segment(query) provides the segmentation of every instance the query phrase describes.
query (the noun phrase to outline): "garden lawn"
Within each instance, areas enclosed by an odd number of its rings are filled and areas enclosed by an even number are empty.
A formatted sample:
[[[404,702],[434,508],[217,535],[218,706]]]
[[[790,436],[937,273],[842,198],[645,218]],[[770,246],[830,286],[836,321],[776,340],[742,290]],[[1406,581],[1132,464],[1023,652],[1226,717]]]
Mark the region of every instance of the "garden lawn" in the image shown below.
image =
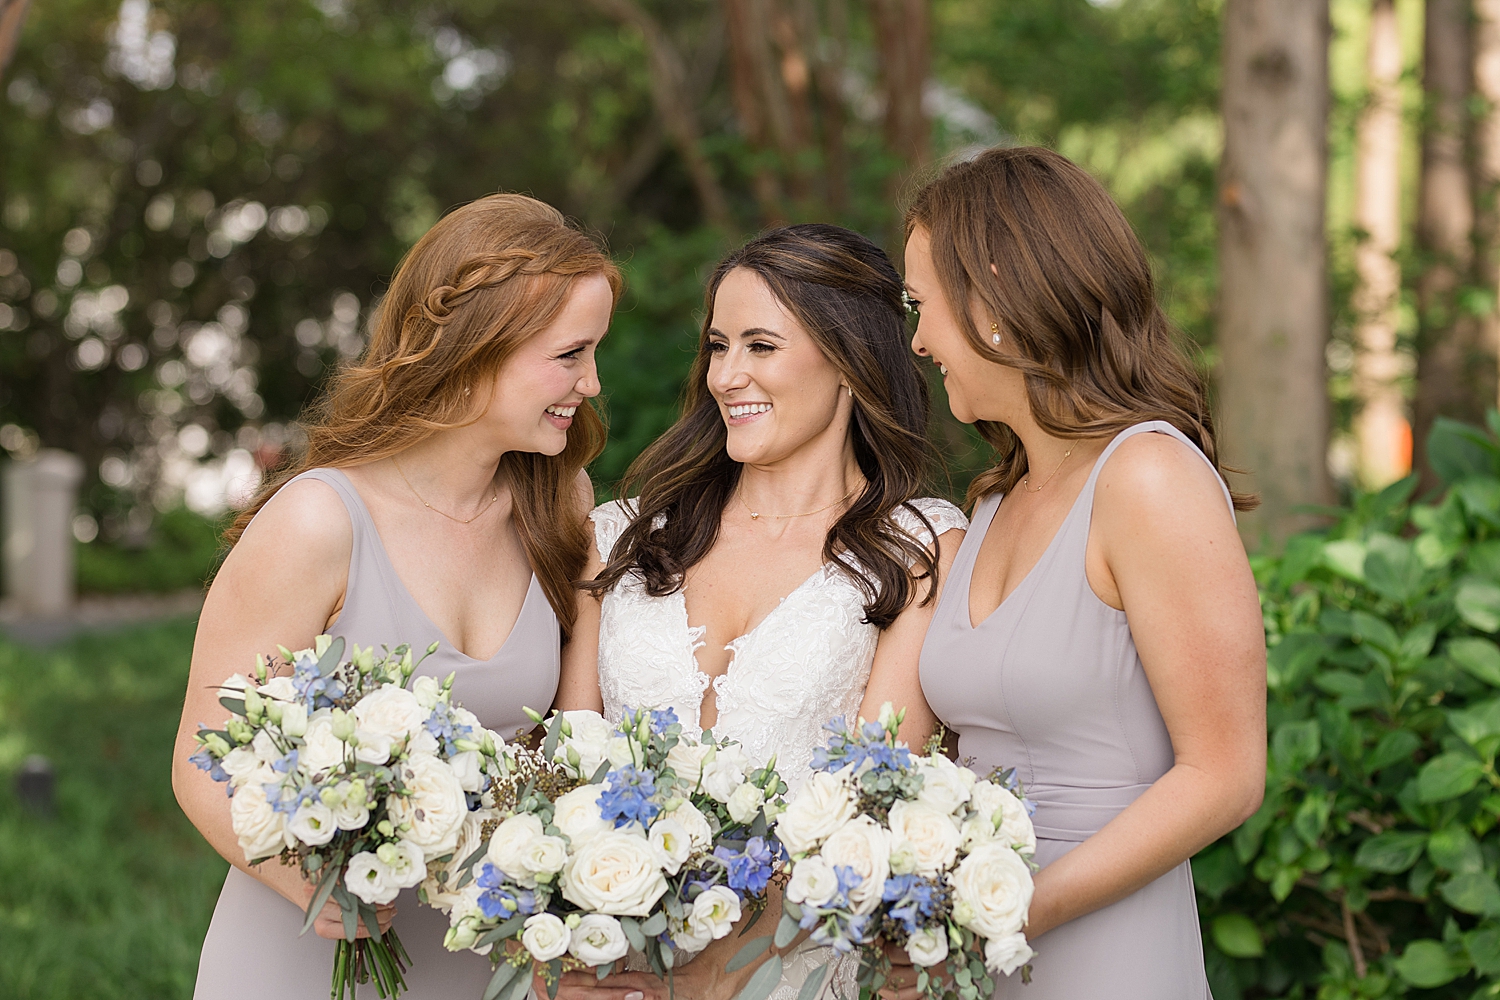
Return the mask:
[[[13,1000],[161,1000],[191,997],[198,954],[227,867],[181,814],[170,787],[171,753],[188,670],[194,624],[182,621],[81,637],[41,651],[0,639],[0,997]],[[26,811],[15,798],[14,775],[24,756],[42,752],[54,761],[58,775],[56,816],[43,820]]]

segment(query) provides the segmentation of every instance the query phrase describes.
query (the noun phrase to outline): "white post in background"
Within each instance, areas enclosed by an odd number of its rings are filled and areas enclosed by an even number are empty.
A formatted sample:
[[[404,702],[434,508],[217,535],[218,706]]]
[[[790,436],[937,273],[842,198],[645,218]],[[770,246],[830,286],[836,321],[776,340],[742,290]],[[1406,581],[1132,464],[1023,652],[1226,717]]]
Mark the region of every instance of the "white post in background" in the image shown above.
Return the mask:
[[[85,472],[82,459],[59,449],[43,449],[32,457],[7,463],[3,478],[4,547],[4,575],[6,596],[16,601],[22,614],[33,617],[61,617],[71,610],[74,598],[75,560],[72,526],[78,491]]]

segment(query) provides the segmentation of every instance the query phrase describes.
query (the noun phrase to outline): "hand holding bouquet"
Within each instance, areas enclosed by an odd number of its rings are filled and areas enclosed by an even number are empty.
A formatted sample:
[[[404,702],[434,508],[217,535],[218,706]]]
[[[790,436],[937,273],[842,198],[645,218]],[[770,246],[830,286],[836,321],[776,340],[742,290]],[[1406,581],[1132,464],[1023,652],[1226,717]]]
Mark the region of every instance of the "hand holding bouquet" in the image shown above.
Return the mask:
[[[280,653],[292,674],[276,676],[264,658],[258,656],[254,679],[235,674],[221,686],[220,703],[232,713],[223,730],[200,729],[192,761],[227,786],[233,827],[248,864],[273,858],[298,867],[314,889],[302,929],[305,934],[330,898],[342,912],[344,939],[338,943],[333,969],[332,997],[341,1000],[373,974],[381,997],[396,997],[405,987],[403,973],[409,960],[393,928],[381,934],[375,906],[392,902],[403,888],[415,886],[427,876],[429,863],[440,864],[450,858],[479,803],[504,742],[452,699],[451,681],[421,676],[407,689],[416,666],[405,644],[378,657],[373,649],[354,648],[351,658],[343,662],[344,640],[318,636],[314,649]],[[356,939],[361,922],[370,938]]]
[[[705,734],[702,742],[686,737],[673,711],[629,710],[616,726],[591,711],[553,714],[540,750],[507,746],[495,792],[496,819],[486,823],[474,850],[436,882],[426,898],[450,914],[447,948],[489,954],[497,969],[483,999],[521,1000],[536,962],[553,995],[562,972],[593,967],[601,979],[634,946],[661,978],[716,938],[723,938],[746,910],[764,906],[766,888],[782,851],[769,829],[786,787],[771,764],[755,769],[738,747]]]
[[[918,971],[918,988],[935,1000],[951,992],[966,1000],[990,996],[995,987],[990,974],[1010,975],[1033,956],[1023,933],[1032,892],[1030,858],[1036,847],[1028,809],[1009,774],[985,781],[935,751],[919,757],[895,741],[900,717],[886,704],[878,722],[863,722],[851,731],[842,718],[829,722],[830,741],[813,755],[814,774],[789,801],[775,829],[793,862],[776,944],[783,947],[800,930],[809,930],[815,943],[862,955],[858,983],[874,992],[884,985],[891,965],[880,943],[903,946]],[[803,997],[817,995],[827,968],[810,976]]]

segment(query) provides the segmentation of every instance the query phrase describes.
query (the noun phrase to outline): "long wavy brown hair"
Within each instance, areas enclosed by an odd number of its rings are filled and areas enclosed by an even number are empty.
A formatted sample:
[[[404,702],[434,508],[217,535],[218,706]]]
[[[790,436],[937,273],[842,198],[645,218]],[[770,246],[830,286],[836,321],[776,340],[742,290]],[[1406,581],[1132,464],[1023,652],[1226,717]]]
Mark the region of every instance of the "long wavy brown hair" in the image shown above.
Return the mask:
[[[438,431],[472,424],[485,413],[500,365],[524,342],[554,322],[578,278],[604,275],[618,300],[622,285],[618,270],[592,238],[569,226],[557,209],[522,195],[496,194],[468,204],[445,216],[412,247],[400,264],[375,319],[370,344],[361,358],[336,372],[324,394],[305,412],[306,453],[268,478],[251,505],[241,512],[226,533],[226,543],[233,546],[253,517],[286,482],[307,469],[365,464],[397,454]],[[589,539],[585,521],[579,517],[575,483],[579,472],[602,451],[605,425],[588,402],[577,410],[563,453],[553,456],[510,451],[501,460],[499,472],[512,493],[514,521],[531,565],[567,636],[576,616],[574,582],[586,564]]]
[[[639,573],[649,594],[660,597],[682,588],[686,571],[707,556],[717,538],[724,510],[736,490],[742,467],[724,450],[727,432],[719,406],[707,387],[708,338],[717,290],[727,274],[740,267],[756,273],[811,337],[852,390],[853,410],[850,428],[854,455],[868,485],[826,535],[823,556],[853,579],[864,593],[866,621],[887,628],[913,599],[917,580],[928,580],[924,602],[935,592],[937,568],[927,548],[889,520],[894,509],[923,494],[935,461],[926,433],[930,402],[927,387],[908,349],[900,277],[883,251],[861,235],[829,224],[806,224],[771,230],[725,257],[708,283],[698,354],[685,387],[681,418],[631,464],[620,493],[631,497],[633,519],[612,549],[610,563],[584,588],[602,596],[628,573]],[[915,507],[908,507],[931,532],[931,526]]]
[[[1023,373],[1032,415],[1043,430],[1061,438],[1111,436],[1135,423],[1162,419],[1177,428],[1198,446],[1220,472],[1205,384],[1186,354],[1182,338],[1159,307],[1148,257],[1121,210],[1097,181],[1062,155],[1041,147],[992,148],[971,161],[952,165],[918,193],[904,220],[907,234],[920,227],[930,236],[934,266],[943,294],[977,354]],[[979,420],[977,430],[997,450],[997,463],[974,479],[967,494],[970,503],[996,492],[1009,492],[1028,471],[1027,453],[1018,437],[1004,424]],[[970,310],[976,307],[1003,331],[999,347],[977,328]],[[1236,510],[1254,509],[1259,500],[1251,494],[1231,493]]]

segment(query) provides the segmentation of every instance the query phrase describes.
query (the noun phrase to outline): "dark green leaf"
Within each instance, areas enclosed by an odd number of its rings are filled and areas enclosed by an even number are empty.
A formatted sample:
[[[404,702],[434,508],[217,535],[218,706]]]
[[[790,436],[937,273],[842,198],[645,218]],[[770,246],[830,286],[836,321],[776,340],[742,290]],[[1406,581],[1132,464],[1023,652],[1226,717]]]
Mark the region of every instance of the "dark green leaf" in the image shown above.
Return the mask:
[[[1477,973],[1482,976],[1492,976],[1500,972],[1500,927],[1487,923],[1463,935],[1465,947]]]
[[[1204,850],[1192,859],[1191,866],[1194,883],[1198,891],[1216,901],[1246,876],[1246,869],[1239,861],[1231,845],[1221,842]]]
[[[1478,873],[1483,871],[1484,863],[1479,845],[1465,827],[1454,824],[1434,833],[1430,836],[1427,848],[1429,857],[1438,868],[1457,874]]]
[[[1400,761],[1408,760],[1421,744],[1419,737],[1409,730],[1401,729],[1387,732],[1365,759],[1364,766],[1369,773],[1373,773]]]
[[[1468,708],[1451,710],[1448,714],[1449,727],[1466,742],[1476,747],[1489,738],[1500,735],[1500,697],[1470,705]]]
[[[1367,554],[1363,568],[1366,584],[1378,594],[1397,603],[1406,603],[1420,592],[1424,570],[1410,543],[1384,534],[1375,534],[1368,540]]]
[[[1237,958],[1254,958],[1264,954],[1264,944],[1261,933],[1254,923],[1245,915],[1237,913],[1229,913],[1217,917],[1212,924],[1212,933],[1214,941],[1218,948],[1227,955]]]
[[[1495,475],[1494,446],[1482,430],[1440,416],[1434,423],[1427,441],[1427,457],[1435,472],[1444,482],[1452,484],[1472,475]]]
[[[1356,853],[1355,863],[1361,867],[1380,873],[1393,874],[1407,870],[1417,861],[1426,846],[1428,838],[1426,834],[1419,832],[1393,830],[1379,834],[1363,842]]]
[[[1492,641],[1475,637],[1468,637],[1451,640],[1446,647],[1446,654],[1463,669],[1475,677],[1493,686],[1500,687],[1500,648]]]
[[[1489,916],[1500,916],[1500,888],[1492,877],[1481,872],[1456,875],[1440,888],[1440,894],[1453,907],[1467,913]]]
[[[756,937],[743,946],[729,961],[725,967],[725,972],[733,972],[748,965],[752,961],[768,949],[772,940],[771,936]]]
[[[1271,754],[1279,772],[1286,774],[1298,773],[1317,757],[1321,747],[1319,725],[1315,718],[1301,721],[1284,723],[1277,728],[1272,741]]]
[[[1395,962],[1396,971],[1409,983],[1420,988],[1435,988],[1450,982],[1467,971],[1467,963],[1450,956],[1440,941],[1428,939],[1421,939],[1410,943],[1403,954]]]
[[[1471,577],[1462,582],[1455,597],[1455,606],[1463,620],[1473,628],[1492,633],[1500,629],[1500,585],[1490,581]]]
[[[1427,762],[1418,774],[1418,798],[1423,803],[1441,802],[1461,795],[1475,787],[1483,775],[1483,765],[1471,756],[1457,752],[1443,754]]]

